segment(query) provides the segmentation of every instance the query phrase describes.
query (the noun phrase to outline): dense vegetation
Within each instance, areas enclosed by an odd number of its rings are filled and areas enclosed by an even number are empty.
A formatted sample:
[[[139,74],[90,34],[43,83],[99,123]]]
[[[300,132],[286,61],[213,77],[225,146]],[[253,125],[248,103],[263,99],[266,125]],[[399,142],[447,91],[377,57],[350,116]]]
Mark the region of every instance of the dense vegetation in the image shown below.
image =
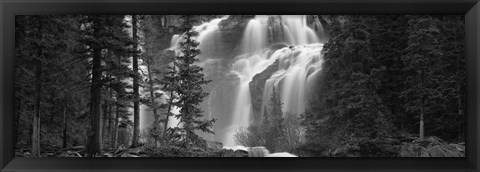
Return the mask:
[[[195,64],[200,53],[199,42],[194,39],[198,35],[191,26],[212,18],[207,16],[94,15],[46,16],[17,16],[15,23],[16,30],[15,95],[15,125],[16,147],[20,154],[28,156],[47,156],[44,150],[80,150],[81,156],[103,156],[107,153],[115,154],[129,148],[134,149],[143,145],[150,156],[158,157],[179,156],[220,156],[198,133],[214,133],[212,127],[216,119],[206,119],[200,105],[209,94],[202,88],[211,81],[204,78],[203,69]],[[318,17],[324,25],[329,37],[323,48],[324,60],[318,86],[305,114],[292,114],[282,111],[281,96],[274,87],[269,107],[265,107],[262,122],[252,123],[248,128],[238,131],[235,136],[235,143],[246,146],[264,146],[272,152],[289,152],[302,156],[349,156],[353,150],[361,152],[361,156],[413,156],[399,151],[411,148],[402,144],[415,143],[435,137],[433,142],[460,143],[465,141],[465,78],[464,25],[462,16],[354,15],[323,15]],[[139,107],[142,103],[152,109],[154,120],[152,127],[144,133],[139,129]],[[163,51],[169,47],[172,35],[182,33],[183,38],[180,46],[181,52]],[[180,127],[169,127],[169,118],[177,118],[182,123]],[[182,110],[177,114],[172,113],[174,107]],[[237,20],[245,20],[253,16],[247,16]]]
[[[465,129],[464,101],[465,87],[464,23],[461,16],[355,16],[330,16],[329,30],[331,37],[324,47],[325,59],[320,87],[321,92],[312,103],[312,108],[306,116],[307,130],[307,143],[304,148],[315,154],[325,153],[325,150],[333,150],[343,147],[354,146],[374,140],[379,144],[387,138],[399,138],[435,136],[449,142],[463,142]]]
[[[278,95],[273,94],[270,106],[263,121],[237,132],[236,137],[237,143],[247,146],[265,146],[269,150],[277,152],[286,151],[305,156],[444,156],[456,148],[448,145],[436,150],[427,149],[444,143],[464,143],[465,123],[464,105],[465,87],[464,24],[461,16],[405,16],[391,15],[373,16],[350,15],[346,16],[321,16],[331,38],[323,45],[324,61],[317,94],[312,96],[311,105],[305,114],[294,115],[281,111],[282,102],[279,102]],[[456,156],[461,154],[449,155]]]
[[[78,146],[84,147],[83,156],[102,156],[104,151],[123,149],[128,146],[137,147],[141,145],[139,125],[139,103],[152,107],[155,112],[155,122],[150,132],[144,134],[144,138],[155,138],[155,147],[159,142],[168,143],[160,145],[175,145],[186,152],[193,147],[205,148],[205,141],[196,135],[195,130],[210,132],[214,120],[203,121],[201,111],[197,106],[207,94],[202,91],[202,85],[208,83],[203,77],[202,69],[193,64],[200,51],[195,47],[199,44],[193,39],[198,33],[192,31],[191,16],[183,16],[180,21],[177,16],[78,15],[80,16],[17,16],[16,21],[16,78],[15,82],[16,130],[17,148],[31,148],[30,156],[45,156],[40,153],[47,149],[69,148]],[[159,34],[168,37],[180,31],[185,32],[180,55],[174,56],[170,53],[160,53],[159,49],[165,49],[168,44],[157,43],[158,39],[150,35]],[[181,128],[174,128],[169,132],[164,132],[164,123],[171,116],[170,109],[172,105],[183,108],[174,118],[180,118],[183,125]],[[169,104],[159,104],[159,98],[166,92],[172,95]],[[163,70],[152,66],[161,62],[174,65]],[[169,18],[176,18],[177,25],[170,25]],[[140,86],[148,94],[144,96],[139,91]],[[140,69],[138,64],[144,64],[148,69]],[[161,85],[171,88],[161,92]],[[168,77],[162,78],[161,73]],[[128,110],[133,108],[133,113]]]

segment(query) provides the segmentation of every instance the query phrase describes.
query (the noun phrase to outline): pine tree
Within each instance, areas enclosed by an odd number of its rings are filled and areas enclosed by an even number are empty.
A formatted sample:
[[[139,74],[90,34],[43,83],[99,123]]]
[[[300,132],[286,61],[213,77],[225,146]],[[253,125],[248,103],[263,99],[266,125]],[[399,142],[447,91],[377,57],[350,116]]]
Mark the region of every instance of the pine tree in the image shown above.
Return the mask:
[[[165,103],[166,109],[164,123],[164,139],[168,139],[167,131],[169,135],[174,134],[170,131],[168,131],[168,126],[169,118],[174,115],[172,112],[172,110],[176,104],[178,97],[175,91],[179,86],[179,79],[177,66],[177,62],[175,61],[171,64],[174,66],[168,66],[169,71],[168,71],[164,74],[162,79],[161,82],[163,85],[163,89],[167,92],[168,92],[169,96],[166,105]]]
[[[132,15],[132,28],[133,46],[134,52],[132,56],[133,62],[133,96],[134,110],[133,108],[134,114],[134,130],[132,143],[132,147],[138,147],[140,143],[139,142],[140,133],[139,122],[140,124],[139,107],[140,100],[139,91],[139,82],[138,55],[137,51],[138,47],[138,37],[137,33],[138,29],[137,24],[138,24],[137,19],[137,15]]]
[[[150,16],[142,16],[140,27],[143,34],[142,41],[142,46],[144,50],[141,55],[142,63],[147,69],[146,73],[142,72],[143,75],[146,79],[142,81],[143,89],[147,94],[142,100],[142,102],[151,108],[153,112],[154,121],[149,133],[154,139],[156,145],[158,140],[164,135],[165,123],[163,117],[164,112],[159,112],[163,110],[159,100],[164,95],[162,92],[162,84],[161,80],[164,73],[164,66],[169,63],[164,59],[168,58],[166,53],[160,53],[163,52],[161,43],[168,42],[160,38],[165,35],[165,31],[157,26],[159,22],[156,17]],[[157,35],[161,35],[159,39]]]
[[[266,148],[270,151],[275,152],[275,151],[279,151],[281,145],[279,144],[285,142],[283,138],[285,134],[283,128],[283,122],[284,124],[283,118],[284,114],[282,110],[283,102],[282,104],[280,96],[277,92],[275,86],[272,91],[272,95],[270,99],[270,112],[266,111],[266,113],[264,113],[264,119],[263,124],[265,132],[264,131],[265,144]]]
[[[198,48],[199,42],[194,39],[194,37],[198,36],[198,32],[192,30],[191,22],[191,16],[182,16],[184,23],[183,31],[185,32],[183,37],[184,41],[180,43],[181,47],[181,54],[176,57],[175,65],[178,69],[177,78],[178,76],[178,84],[175,88],[175,92],[178,96],[178,100],[175,104],[180,110],[180,114],[174,116],[179,119],[182,127],[176,127],[175,131],[181,133],[182,144],[187,148],[191,148],[192,145],[204,146],[204,140],[197,135],[195,131],[200,131],[209,133],[213,133],[212,126],[216,119],[207,120],[205,119],[201,119],[203,116],[202,111],[198,106],[203,100],[203,98],[208,96],[208,93],[203,91],[202,86],[210,82],[210,81],[204,79],[204,75],[202,72],[202,68],[194,64],[199,59],[195,57],[201,52]]]
[[[307,138],[308,144],[329,148],[341,146],[347,144],[355,144],[360,141],[372,139],[386,136],[390,131],[390,122],[386,119],[389,115],[389,111],[384,105],[379,95],[377,94],[380,84],[377,76],[385,70],[385,68],[376,64],[375,54],[373,53],[370,44],[370,40],[372,37],[372,26],[366,24],[376,20],[371,16],[337,16],[332,21],[331,29],[333,37],[325,45],[323,50],[325,53],[324,57],[325,61],[323,65],[323,74],[319,89],[323,90],[319,98],[320,103],[311,110],[314,114],[307,114],[308,125],[314,125],[308,127],[307,135],[314,136],[321,138]]]
[[[405,50],[405,55],[401,57],[405,65],[404,69],[409,75],[406,79],[407,85],[407,89],[401,92],[401,97],[408,99],[405,107],[408,112],[418,114],[419,118],[419,135],[420,139],[424,139],[424,127],[425,115],[433,112],[440,104],[441,106],[442,93],[438,91],[439,80],[434,79],[439,76],[437,72],[441,70],[438,65],[438,61],[442,55],[439,46],[439,21],[436,17],[428,16],[410,16],[408,23],[409,26],[408,31],[409,34],[408,45]]]
[[[85,20],[84,24],[86,27],[84,31],[85,36],[83,41],[87,46],[89,51],[86,55],[87,57],[92,59],[91,75],[90,112],[90,130],[88,134],[88,142],[86,148],[86,152],[87,156],[94,156],[101,153],[103,148],[102,139],[102,114],[101,109],[102,97],[102,88],[110,79],[105,78],[103,74],[104,71],[114,69],[107,69],[101,62],[110,62],[114,60],[106,57],[106,52],[111,51],[116,55],[121,57],[126,53],[130,51],[127,47],[133,43],[124,30],[127,26],[124,22],[124,16],[100,16],[94,15],[92,16],[85,16]],[[120,70],[125,69],[125,67],[119,66],[113,66],[118,68],[114,70]]]
[[[83,98],[71,98],[75,95],[67,94],[71,89],[81,93],[83,87],[74,85],[70,80],[75,80],[82,76],[77,73],[81,67],[71,67],[70,61],[76,58],[73,51],[76,44],[75,39],[78,34],[76,27],[75,16],[46,16],[20,16],[16,18],[16,49],[17,53],[16,74],[16,107],[24,110],[16,112],[16,133],[22,130],[20,125],[28,125],[24,123],[20,124],[20,120],[25,121],[30,121],[20,119],[30,111],[26,106],[34,106],[33,113],[32,131],[31,135],[32,147],[32,156],[40,156],[40,140],[46,137],[55,137],[47,141],[54,143],[63,142],[62,146],[66,146],[66,120],[61,121],[63,125],[55,125],[58,114],[65,111],[65,107],[59,108],[55,106],[60,101],[64,100],[64,102]],[[43,125],[45,129],[40,131],[40,123],[41,119],[46,119],[50,120],[47,125]],[[48,130],[63,130],[63,134],[55,134],[55,132],[48,132]],[[27,86],[30,84],[29,80],[35,83],[31,86]],[[45,70],[44,66],[49,66],[49,70]],[[63,137],[62,141],[56,140]],[[63,119],[67,115],[63,113]]]

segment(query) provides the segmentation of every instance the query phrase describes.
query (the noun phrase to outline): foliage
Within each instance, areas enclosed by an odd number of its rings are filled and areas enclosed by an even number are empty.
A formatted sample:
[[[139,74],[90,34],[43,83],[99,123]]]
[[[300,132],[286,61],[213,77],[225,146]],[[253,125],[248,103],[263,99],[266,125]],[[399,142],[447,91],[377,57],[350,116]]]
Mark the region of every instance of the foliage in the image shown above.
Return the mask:
[[[204,140],[194,132],[197,131],[213,133],[212,126],[216,119],[201,119],[203,116],[202,111],[198,106],[209,93],[203,91],[202,86],[209,83],[210,81],[204,79],[203,69],[195,64],[193,64],[199,60],[196,57],[201,51],[197,48],[200,43],[193,38],[198,36],[198,32],[192,30],[191,21],[191,16],[181,16],[184,21],[183,35],[184,41],[180,43],[181,49],[181,53],[177,55],[174,62],[174,66],[170,72],[171,75],[165,75],[168,84],[170,83],[171,90],[176,95],[175,102],[171,101],[169,103],[181,109],[179,114],[175,115],[175,118],[179,119],[181,127],[175,127],[170,132],[170,136],[177,140],[181,140],[183,147],[190,148],[195,145],[200,146],[204,146]],[[172,97],[169,99],[173,100]]]
[[[41,147],[31,150],[33,156],[45,155],[45,150],[87,145],[87,153],[92,156],[102,151],[132,144],[134,122],[130,121],[132,102],[139,102],[153,109],[155,125],[147,132],[147,139],[154,152],[153,156],[217,156],[205,147],[205,140],[198,136],[198,132],[213,133],[212,126],[215,120],[205,118],[199,106],[208,95],[203,89],[210,81],[205,80],[203,69],[195,64],[200,53],[199,42],[194,39],[199,34],[192,30],[192,26],[212,17],[172,16],[139,16],[138,30],[139,39],[133,42],[127,17],[123,15],[100,15],[38,16],[15,16],[15,119],[16,147],[23,150],[29,147]],[[261,123],[255,123],[236,132],[235,141],[239,144],[247,146],[266,146],[271,152],[282,151],[297,152],[302,155],[329,156],[342,156],[354,152],[363,156],[376,155],[373,150],[384,150],[387,156],[393,155],[390,140],[418,137],[420,116],[424,116],[426,138],[436,136],[447,142],[463,142],[465,131],[465,84],[464,23],[462,16],[404,15],[356,15],[321,16],[322,21],[328,22],[328,30],[331,37],[323,47],[324,61],[318,84],[320,92],[312,98],[310,109],[301,115],[282,112],[282,103],[278,93],[273,93]],[[173,34],[179,34],[183,36],[179,52],[165,51]],[[132,83],[134,77],[139,77],[139,84],[143,89],[142,97],[135,96]],[[132,71],[130,58],[134,54],[139,54],[139,72]],[[166,130],[169,117],[180,118],[180,126]],[[180,114],[171,114],[172,108],[181,108]],[[135,42],[139,45],[140,52],[132,46]],[[201,19],[195,22],[192,18]]]
[[[282,112],[282,105],[281,98],[274,87],[270,101],[271,108],[264,113],[264,118],[262,122],[257,124],[254,123],[249,125],[248,129],[241,129],[237,130],[234,136],[236,143],[248,147],[264,146],[271,152],[280,152],[285,151],[292,152],[296,152],[296,149],[300,147],[302,139],[301,137],[302,129],[299,118],[297,114],[285,113]]]
[[[318,103],[312,101],[312,107],[306,114],[303,123],[307,129],[306,135],[307,143],[301,146],[303,150],[308,150],[312,155],[327,156],[326,152],[344,148],[350,145],[355,147],[377,139],[395,137],[408,133],[418,133],[419,129],[418,124],[420,113],[425,113],[425,134],[430,135],[435,135],[448,140],[456,140],[461,137],[463,121],[463,103],[462,98],[464,94],[464,61],[463,48],[461,43],[463,28],[461,19],[450,16],[386,16],[329,16],[331,23],[329,27],[332,37],[324,46],[324,56],[323,73],[319,82],[321,92],[315,99]]]

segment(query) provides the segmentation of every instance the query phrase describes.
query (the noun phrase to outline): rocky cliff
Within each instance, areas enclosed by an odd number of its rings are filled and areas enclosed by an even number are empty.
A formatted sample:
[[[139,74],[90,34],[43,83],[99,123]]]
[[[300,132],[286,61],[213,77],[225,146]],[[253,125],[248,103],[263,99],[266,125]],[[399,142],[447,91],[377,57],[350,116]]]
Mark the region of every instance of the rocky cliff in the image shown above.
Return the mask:
[[[252,101],[253,119],[254,121],[258,122],[262,120],[262,115],[261,108],[262,110],[263,93],[265,86],[267,80],[278,70],[279,66],[279,62],[277,59],[277,61],[268,67],[262,72],[254,76],[252,80],[249,84],[250,89],[251,101]]]

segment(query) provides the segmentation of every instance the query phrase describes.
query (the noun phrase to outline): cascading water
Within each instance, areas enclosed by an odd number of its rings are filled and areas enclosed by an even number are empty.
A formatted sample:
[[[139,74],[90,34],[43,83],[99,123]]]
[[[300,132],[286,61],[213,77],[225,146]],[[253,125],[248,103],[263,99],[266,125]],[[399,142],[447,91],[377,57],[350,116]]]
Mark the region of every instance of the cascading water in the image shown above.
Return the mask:
[[[320,42],[314,30],[307,26],[306,20],[306,16],[282,16],[280,21],[269,22],[270,17],[258,16],[249,21],[244,33],[241,44],[242,48],[242,55],[238,56],[233,65],[233,71],[240,79],[240,83],[237,92],[235,107],[233,113],[232,125],[224,138],[223,143],[228,146],[235,146],[234,137],[235,132],[240,128],[246,128],[251,123],[252,109],[252,104],[249,85],[255,75],[260,73],[277,60],[279,61],[279,70],[274,73],[266,82],[262,98],[263,102],[261,107],[268,107],[270,103],[269,101],[274,87],[277,89],[284,104],[282,111],[290,113],[299,114],[304,112],[307,104],[307,94],[308,87],[312,84],[308,78],[314,73],[320,70],[322,59],[321,50],[323,46]],[[283,38],[278,39],[291,46],[276,50],[273,53],[266,47],[268,36],[275,30],[283,32]],[[273,27],[282,27],[280,28],[271,28]]]
[[[200,44],[198,48],[203,52],[199,56],[200,62],[196,63],[202,67],[211,60],[209,57],[209,55],[215,52],[214,47],[217,47],[219,37],[218,30],[218,26],[219,22],[229,17],[228,15],[221,18],[217,18],[212,20],[193,27],[192,29],[199,33],[197,38],[195,38]],[[175,51],[176,56],[181,54],[180,46],[180,42],[184,40],[181,34],[176,34],[172,36],[170,43],[171,43],[169,50]],[[174,128],[179,124],[179,120],[174,117],[169,117],[168,127]],[[174,107],[170,112],[174,114],[179,114],[180,108]],[[209,114],[208,116],[211,120],[212,116],[213,115]],[[165,100],[168,100],[169,97],[164,97]]]
[[[263,50],[267,45],[267,30],[266,23],[268,19],[268,16],[256,16],[255,18],[250,20],[247,25],[241,41],[241,43],[242,53],[246,54],[253,53],[258,52],[256,51]]]
[[[239,47],[239,55],[235,57],[231,66],[231,70],[230,74],[236,76],[238,83],[232,90],[234,93],[233,102],[233,107],[230,114],[213,114],[209,111],[207,116],[219,119],[229,117],[230,121],[227,121],[228,127],[221,128],[221,131],[216,131],[216,140],[223,142],[224,146],[230,147],[237,146],[234,140],[235,133],[239,129],[248,127],[252,122],[252,116],[261,114],[254,114],[252,107],[252,101],[250,89],[250,84],[255,76],[261,73],[278,61],[278,69],[265,81],[265,85],[263,89],[261,106],[263,114],[265,106],[268,108],[270,104],[270,98],[274,88],[280,96],[283,103],[283,111],[288,113],[299,114],[304,112],[308,103],[308,93],[315,81],[316,76],[320,73],[321,65],[323,61],[321,51],[323,46],[320,42],[319,36],[324,33],[319,33],[323,28],[318,20],[309,26],[306,16],[257,16],[249,20],[246,26],[241,39]],[[229,17],[227,16],[222,18],[218,18],[194,27],[199,34],[197,39],[200,43],[199,47],[202,53],[199,57],[200,61],[198,64],[205,68],[210,66],[208,62],[218,58],[217,51],[220,46],[220,31],[218,26],[219,22]],[[170,50],[175,50],[177,55],[180,53],[178,44],[182,39],[180,35],[174,35],[171,41],[172,45]],[[212,96],[217,96],[216,90],[212,90],[207,103],[208,109],[215,105]],[[284,44],[285,45],[273,49],[273,44]],[[211,135],[210,139],[215,138]]]

